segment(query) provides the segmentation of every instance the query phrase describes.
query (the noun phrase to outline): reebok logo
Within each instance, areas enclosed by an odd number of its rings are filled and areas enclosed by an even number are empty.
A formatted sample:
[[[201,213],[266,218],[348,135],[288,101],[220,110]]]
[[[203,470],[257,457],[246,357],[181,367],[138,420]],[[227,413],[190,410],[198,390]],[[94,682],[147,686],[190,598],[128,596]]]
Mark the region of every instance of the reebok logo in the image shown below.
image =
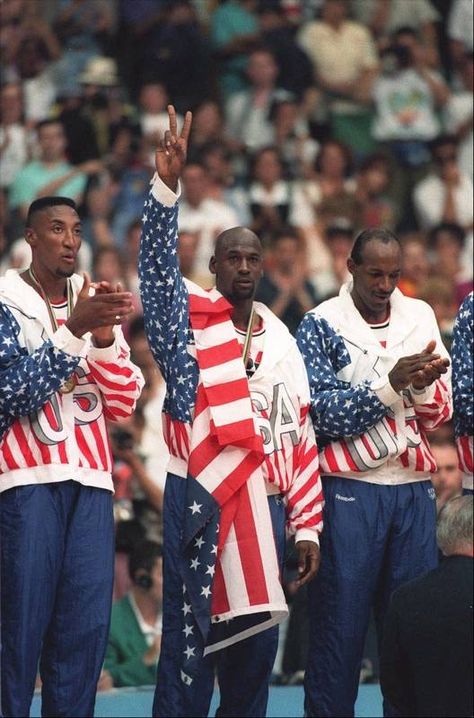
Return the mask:
[[[356,501],[356,498],[355,497],[351,497],[343,496],[336,492],[335,499],[346,502],[352,502]]]

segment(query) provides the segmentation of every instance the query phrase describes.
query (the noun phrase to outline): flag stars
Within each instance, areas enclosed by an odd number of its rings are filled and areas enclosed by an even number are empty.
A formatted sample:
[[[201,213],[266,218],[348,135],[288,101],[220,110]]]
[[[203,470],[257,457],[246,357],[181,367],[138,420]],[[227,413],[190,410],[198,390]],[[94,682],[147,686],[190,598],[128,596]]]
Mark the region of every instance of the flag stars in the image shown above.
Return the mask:
[[[192,512],[193,515],[197,513],[201,513],[202,504],[198,504],[195,500],[192,505],[188,507]],[[201,547],[200,545],[199,548]]]
[[[195,647],[194,647],[187,645],[185,651],[184,649],[184,653],[186,656],[187,660],[188,660],[193,656],[194,658],[195,654]]]

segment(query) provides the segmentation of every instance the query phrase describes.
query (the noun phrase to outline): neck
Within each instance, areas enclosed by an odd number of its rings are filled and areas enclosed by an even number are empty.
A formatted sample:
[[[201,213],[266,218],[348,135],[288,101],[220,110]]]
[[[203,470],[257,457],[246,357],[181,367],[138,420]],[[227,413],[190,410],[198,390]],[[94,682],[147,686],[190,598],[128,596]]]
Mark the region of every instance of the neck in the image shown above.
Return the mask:
[[[351,295],[355,306],[365,321],[370,324],[374,324],[383,322],[388,318],[390,311],[390,307],[389,305],[382,310],[375,310],[365,304],[355,290],[353,288]]]
[[[63,277],[58,277],[46,270],[46,271],[36,265],[33,260],[31,266],[31,270],[37,281],[41,286],[46,295],[50,299],[57,299],[55,298],[66,296],[67,279]],[[26,272],[29,279],[29,283],[36,289],[37,289],[35,282],[29,277],[28,272]]]
[[[155,623],[157,619],[159,611],[159,607],[155,599],[145,591],[135,587],[131,589],[136,604],[144,620],[151,625]]]
[[[232,312],[232,320],[235,326],[245,329],[247,328],[251,313],[253,302],[253,298],[243,303],[238,305],[234,305],[234,308]]]

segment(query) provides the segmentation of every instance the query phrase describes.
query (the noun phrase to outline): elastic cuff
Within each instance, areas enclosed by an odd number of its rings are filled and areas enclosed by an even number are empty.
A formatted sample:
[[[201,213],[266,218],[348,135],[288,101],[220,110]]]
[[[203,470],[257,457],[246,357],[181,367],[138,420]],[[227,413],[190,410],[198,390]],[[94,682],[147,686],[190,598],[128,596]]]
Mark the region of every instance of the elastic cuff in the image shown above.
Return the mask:
[[[409,388],[410,394],[414,404],[419,405],[433,403],[436,390],[435,382],[434,383],[420,390],[415,388],[410,384]]]
[[[110,346],[106,347],[97,347],[91,344],[88,351],[87,356],[88,360],[97,361],[112,362],[117,360],[119,355],[119,351],[116,337],[114,341]]]
[[[301,528],[296,531],[295,538],[295,544],[299,541],[311,541],[315,543],[319,546],[319,536],[318,532],[314,529],[306,528]]]
[[[391,406],[402,399],[401,395],[393,389],[387,375],[374,380],[371,384],[370,387],[374,392],[382,403],[386,406]]]
[[[86,339],[77,337],[68,329],[68,327],[63,323],[53,335],[52,338],[53,345],[62,351],[73,356],[80,356],[86,344]]]
[[[178,182],[177,193],[173,192],[160,178],[156,172],[151,182],[152,184],[151,193],[156,200],[165,207],[173,207],[181,195],[181,186],[179,180]]]

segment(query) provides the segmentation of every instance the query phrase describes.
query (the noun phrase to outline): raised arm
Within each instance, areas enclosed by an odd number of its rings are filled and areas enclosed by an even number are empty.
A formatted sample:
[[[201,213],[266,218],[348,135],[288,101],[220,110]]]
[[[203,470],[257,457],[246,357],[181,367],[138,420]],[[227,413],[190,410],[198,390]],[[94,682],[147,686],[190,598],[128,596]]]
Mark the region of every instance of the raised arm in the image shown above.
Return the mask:
[[[145,203],[139,261],[140,292],[144,310],[144,321],[150,347],[164,377],[167,382],[172,378],[170,374],[177,368],[172,358],[180,354],[179,350],[186,346],[188,323],[188,294],[179,268],[177,252],[178,220],[178,181],[186,160],[187,146],[192,120],[191,112],[187,112],[182,130],[178,136],[174,106],[168,106],[169,128],[160,142],[155,157],[156,173],[149,196]]]

